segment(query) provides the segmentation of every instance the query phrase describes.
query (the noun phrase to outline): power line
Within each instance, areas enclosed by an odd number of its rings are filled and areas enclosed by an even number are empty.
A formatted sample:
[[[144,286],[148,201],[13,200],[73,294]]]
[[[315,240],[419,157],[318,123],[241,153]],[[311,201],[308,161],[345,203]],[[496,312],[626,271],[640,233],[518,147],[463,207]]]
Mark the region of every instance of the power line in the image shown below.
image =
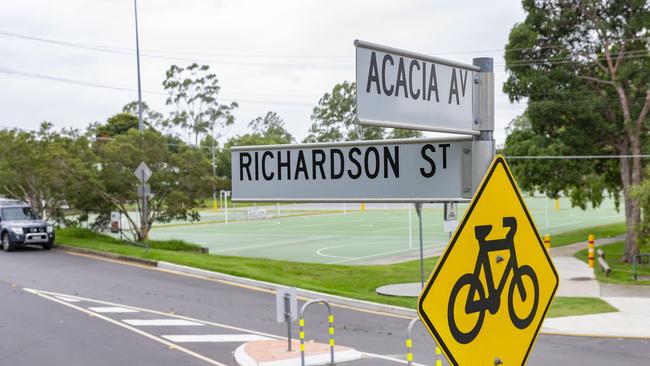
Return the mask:
[[[553,65],[557,64],[574,63],[584,63],[572,57],[568,56],[566,57],[562,57],[543,59],[537,59],[516,61],[506,64],[501,64],[499,63],[494,65],[509,66],[515,66],[538,65],[546,65],[550,64]],[[648,50],[639,50],[637,51],[633,51],[625,52],[623,56],[620,57],[612,55],[611,57],[617,59],[626,59],[641,58],[648,57],[650,54]],[[606,61],[607,57],[602,56],[594,59],[586,59],[585,62]]]
[[[268,67],[291,68],[322,69],[344,70],[355,68],[350,64],[306,64],[274,62],[266,62],[234,61],[210,59],[187,58],[182,56],[157,54],[146,52],[141,52],[141,56],[149,58],[175,61],[194,62],[200,62],[236,66]],[[86,44],[81,44],[72,42],[22,35],[0,31],[0,35],[17,38],[75,48],[114,54],[127,55],[131,56],[135,54],[135,50],[120,48],[116,48]]]
[[[113,90],[132,92],[136,92],[136,89],[95,82],[90,82],[66,78],[56,77],[40,74],[30,73],[12,70],[4,68],[0,68],[0,73],[12,75],[22,76],[30,78],[42,79],[52,81],[69,84]],[[313,107],[313,104],[278,101],[244,99],[238,99],[237,102],[242,102],[256,104],[279,105],[302,107]],[[167,96],[168,94],[163,92],[143,89],[143,93]],[[231,99],[219,98],[222,102],[231,102],[236,101]]]
[[[169,53],[141,52],[143,57],[159,59],[192,62],[197,61],[211,63],[238,66],[250,66],[277,67],[286,68],[291,67],[321,69],[352,69],[354,65],[348,64],[306,64],[266,62],[229,61],[210,59],[197,59],[184,57]],[[102,52],[126,55],[131,55],[135,53],[133,49],[65,41],[10,32],[0,30],[0,35],[4,36],[57,45]],[[334,56],[266,55],[242,54],[217,54],[186,52],[184,54],[195,54],[221,58],[274,58],[297,59],[340,58],[350,59],[352,57]],[[548,60],[544,59],[516,61],[508,66],[517,66],[540,63],[549,64],[576,62],[570,57],[559,57]],[[483,50],[477,50],[434,52],[438,55],[471,54],[491,53],[506,51],[505,49],[487,49]],[[551,45],[525,48],[512,48],[507,51],[521,50],[537,50],[547,48],[557,48],[559,47]],[[647,41],[648,37],[632,37],[621,41],[642,39]],[[647,50],[625,52],[630,55],[636,52],[643,52],[647,54]],[[497,63],[494,65],[505,66],[505,64]],[[626,58],[636,58],[634,57],[622,57]]]
[[[18,71],[0,67],[0,73],[6,74],[46,80],[74,85],[129,92],[137,92],[137,89],[97,82],[87,81],[26,72]],[[221,102],[231,102],[235,101],[239,102],[255,104],[278,105],[313,108],[316,105],[312,103],[306,103],[266,100],[244,99],[219,98]],[[569,106],[592,105],[598,105],[610,101],[616,101],[616,98],[597,100],[588,99],[574,99],[568,102],[554,101],[548,101],[556,104]],[[513,104],[497,103],[495,106],[497,110],[510,110],[523,107],[523,104]],[[168,96],[168,93],[154,90],[143,89],[143,93],[153,95]],[[637,100],[631,99],[630,102],[640,101],[641,99]],[[588,102],[574,102],[583,100]]]
[[[623,154],[621,155],[549,155],[527,156],[506,156],[507,161],[508,159],[516,160],[529,160],[533,159],[546,160],[568,160],[597,159],[610,159],[633,158],[650,158],[650,154],[628,155]]]

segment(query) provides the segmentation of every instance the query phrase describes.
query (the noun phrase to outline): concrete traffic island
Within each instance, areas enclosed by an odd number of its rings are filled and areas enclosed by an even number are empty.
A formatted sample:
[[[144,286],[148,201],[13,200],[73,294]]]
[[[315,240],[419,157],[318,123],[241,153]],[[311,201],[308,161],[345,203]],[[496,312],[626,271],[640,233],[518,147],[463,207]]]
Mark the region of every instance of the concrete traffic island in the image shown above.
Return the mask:
[[[292,351],[287,351],[287,340],[260,340],[246,343],[240,346],[235,350],[234,359],[237,365],[242,366],[300,366],[301,362],[299,341],[292,342]],[[305,365],[313,366],[330,364],[330,347],[328,344],[313,342],[305,342]],[[362,354],[354,349],[346,347],[335,346],[334,351],[334,359],[337,364],[347,362],[358,360],[362,358]]]
[[[376,289],[376,293],[380,295],[388,296],[403,297],[413,297],[417,298],[420,294],[422,290],[421,283],[409,283],[395,284],[383,286]]]

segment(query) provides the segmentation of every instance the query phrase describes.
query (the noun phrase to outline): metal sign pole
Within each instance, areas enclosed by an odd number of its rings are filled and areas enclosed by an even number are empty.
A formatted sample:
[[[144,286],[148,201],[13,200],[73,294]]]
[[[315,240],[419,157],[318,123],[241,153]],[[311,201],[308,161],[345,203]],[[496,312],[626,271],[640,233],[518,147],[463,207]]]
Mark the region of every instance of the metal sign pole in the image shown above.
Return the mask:
[[[493,135],[494,127],[494,85],[493,58],[474,58],[472,63],[480,68],[480,72],[477,73],[474,80],[475,90],[477,90],[473,109],[474,127],[480,134],[474,137],[472,143],[472,191],[475,191],[482,180],[495,155],[495,143]]]
[[[419,229],[420,251],[420,261],[421,283],[421,287],[424,288],[425,277],[424,266],[423,242],[423,238],[422,215],[422,203],[415,203],[415,207],[419,222]]]
[[[292,342],[291,321],[290,296],[287,292],[284,296],[285,321],[287,325],[288,342],[288,346],[287,351],[292,351]]]
[[[409,203],[408,208],[408,213],[409,239],[409,249],[411,249],[413,248],[412,243],[412,207]]]
[[[141,225],[143,233],[147,233],[145,237],[145,254],[149,255],[148,254],[148,230],[147,232],[148,222],[148,214],[147,210],[148,210],[147,204],[148,198],[146,190],[146,183],[142,183],[143,213]],[[145,178],[145,173],[143,170],[141,174],[142,176],[142,182],[146,182]]]
[[[228,197],[227,192],[229,191],[224,191],[224,199],[223,197],[224,202],[225,214],[225,224],[228,224]]]

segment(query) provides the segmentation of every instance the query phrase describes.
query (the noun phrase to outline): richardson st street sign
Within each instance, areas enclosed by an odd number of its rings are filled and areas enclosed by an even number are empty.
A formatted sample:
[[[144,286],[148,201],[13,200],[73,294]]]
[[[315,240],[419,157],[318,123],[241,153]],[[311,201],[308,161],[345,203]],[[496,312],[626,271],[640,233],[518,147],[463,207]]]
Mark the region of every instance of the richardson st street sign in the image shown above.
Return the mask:
[[[232,195],[234,201],[277,201],[358,202],[362,201],[389,202],[433,202],[466,200],[471,197],[471,150],[472,146],[471,137],[368,141],[357,141],[349,143],[333,143],[237,147],[231,150],[233,182]]]

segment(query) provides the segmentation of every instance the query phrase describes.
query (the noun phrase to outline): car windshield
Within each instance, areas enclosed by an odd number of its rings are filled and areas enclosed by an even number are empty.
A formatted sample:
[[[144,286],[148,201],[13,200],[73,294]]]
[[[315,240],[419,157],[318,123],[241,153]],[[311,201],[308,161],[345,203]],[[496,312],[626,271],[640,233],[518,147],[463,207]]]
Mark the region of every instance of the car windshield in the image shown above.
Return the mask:
[[[31,207],[11,207],[2,209],[3,215],[4,220],[35,220],[40,218],[38,216]]]

